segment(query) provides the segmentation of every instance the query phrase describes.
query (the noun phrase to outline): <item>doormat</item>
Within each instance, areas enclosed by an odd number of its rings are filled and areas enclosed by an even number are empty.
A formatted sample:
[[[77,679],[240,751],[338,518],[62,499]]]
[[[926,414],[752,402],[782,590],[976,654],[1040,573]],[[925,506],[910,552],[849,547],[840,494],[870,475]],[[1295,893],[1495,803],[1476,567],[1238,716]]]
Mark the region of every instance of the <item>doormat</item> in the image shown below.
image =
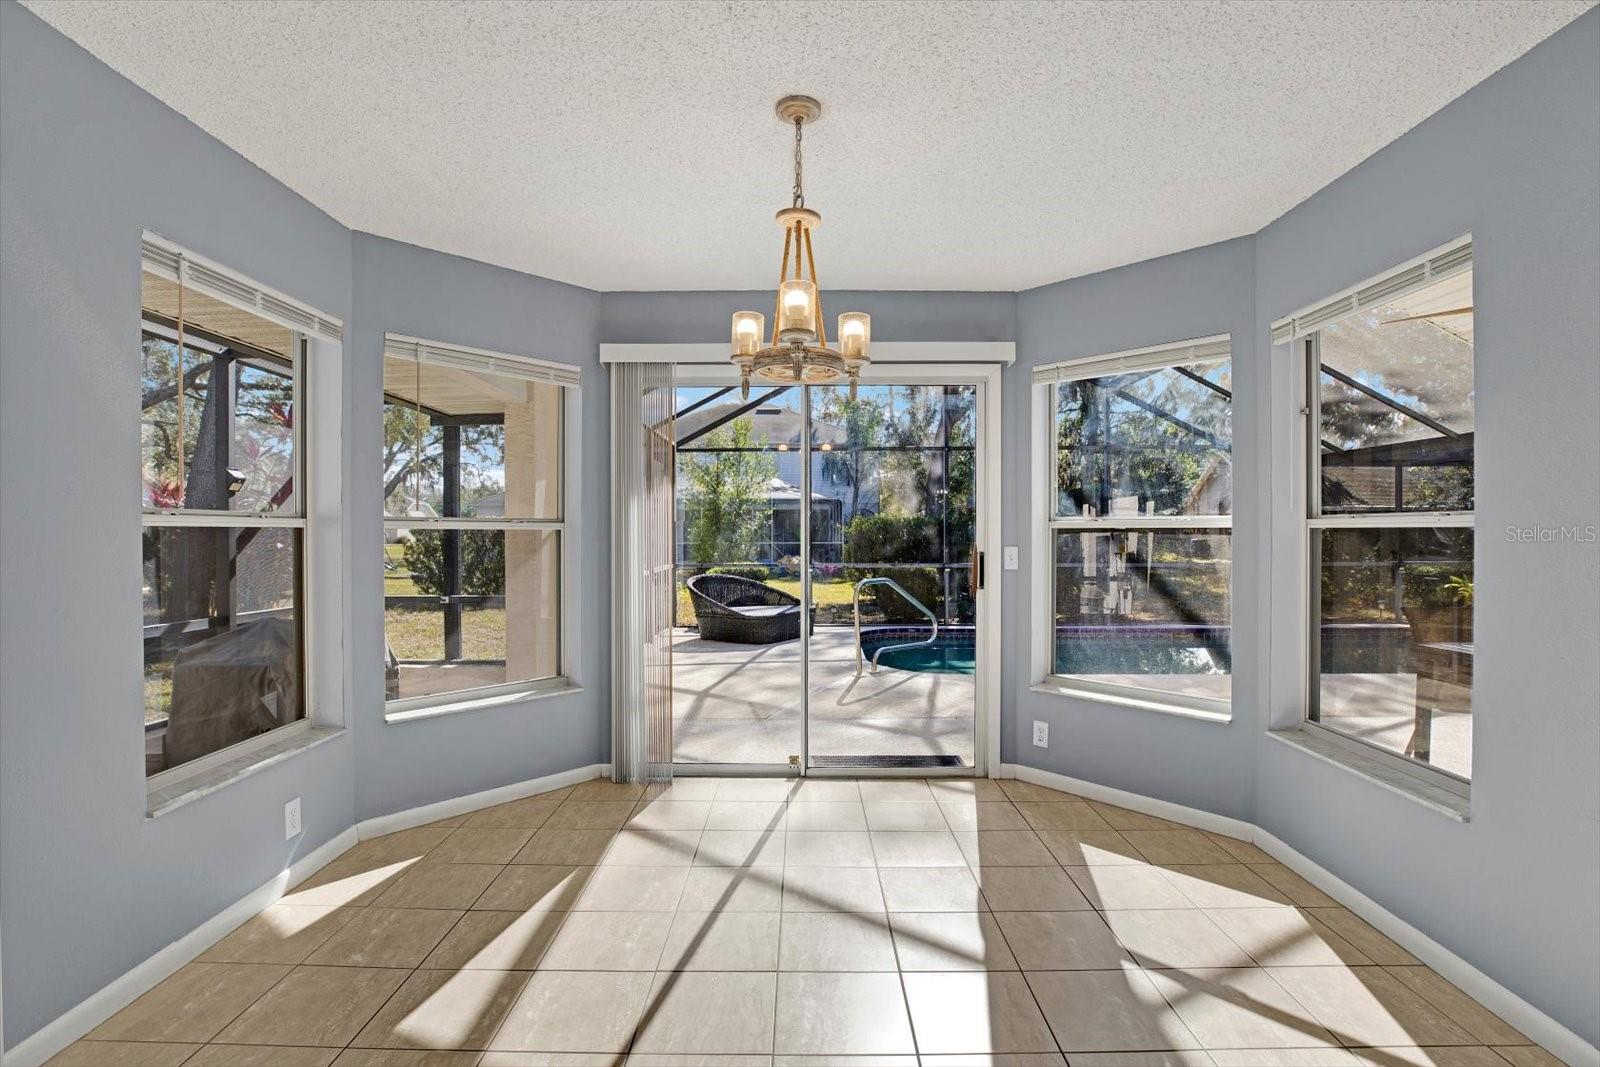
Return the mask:
[[[965,762],[960,757],[952,755],[920,755],[840,756],[816,755],[811,758],[812,766],[822,768],[846,767],[883,768],[966,767]]]

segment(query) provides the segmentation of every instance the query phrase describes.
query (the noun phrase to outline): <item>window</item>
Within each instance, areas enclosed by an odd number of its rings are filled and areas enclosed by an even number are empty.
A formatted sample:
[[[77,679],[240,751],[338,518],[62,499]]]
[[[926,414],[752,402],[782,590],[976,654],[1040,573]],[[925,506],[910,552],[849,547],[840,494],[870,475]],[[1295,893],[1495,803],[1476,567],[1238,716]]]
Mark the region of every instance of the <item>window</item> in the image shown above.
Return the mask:
[[[577,385],[577,371],[563,365],[390,336],[385,341],[383,440],[385,680],[391,711],[440,702],[467,693],[475,697],[532,689],[562,676],[562,593],[565,389]]]
[[[302,403],[307,334],[288,325],[291,316],[304,316],[314,332],[338,331],[338,326],[148,237],[142,254],[140,410],[145,763],[147,775],[203,766],[198,761],[267,733],[304,724],[307,716],[304,589],[306,526]],[[276,301],[273,315],[258,310],[262,301]]]
[[[1313,618],[1308,721],[1462,779],[1470,779],[1472,742],[1474,430],[1473,302],[1470,245],[1466,243],[1364,288],[1334,317],[1296,339],[1306,364],[1309,477],[1307,537]]]
[[[1048,550],[1051,569],[1048,673],[1053,683],[1226,714],[1231,696],[1230,586],[1231,578],[1231,357],[1227,338],[1214,338],[1036,369],[1035,382],[1048,394]]]

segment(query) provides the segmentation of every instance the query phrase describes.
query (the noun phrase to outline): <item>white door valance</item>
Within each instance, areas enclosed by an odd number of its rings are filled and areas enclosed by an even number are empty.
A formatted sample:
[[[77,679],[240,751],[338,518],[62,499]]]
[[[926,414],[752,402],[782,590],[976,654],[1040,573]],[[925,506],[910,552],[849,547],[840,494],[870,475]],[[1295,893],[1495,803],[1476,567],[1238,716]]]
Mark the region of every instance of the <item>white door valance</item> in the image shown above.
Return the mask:
[[[1392,302],[1432,284],[1470,269],[1472,265],[1472,240],[1468,234],[1375,278],[1348,289],[1337,296],[1275,321],[1272,325],[1272,344],[1280,344],[1304,337],[1337,320],[1375,306]]]
[[[1113,353],[1060,361],[1033,368],[1033,381],[1037,384],[1080,380],[1111,375],[1152,371],[1169,367],[1226,358],[1231,354],[1231,335],[1223,334]]]
[[[141,244],[142,269],[152,274],[295,331],[338,342],[342,340],[342,320],[252,281],[230,270],[193,253],[158,235],[145,231]]]
[[[1016,358],[1015,342],[887,342],[874,340],[871,349],[871,364],[898,363],[925,364],[955,363],[966,364],[989,363],[1013,364]],[[624,363],[667,363],[677,365],[731,365],[728,341],[695,343],[600,344],[600,362],[605,365]]]
[[[508,354],[395,334],[384,334],[384,355],[402,359],[413,359],[430,364],[484,372],[565,387],[579,387],[581,377],[580,368],[574,365],[531,357]]]

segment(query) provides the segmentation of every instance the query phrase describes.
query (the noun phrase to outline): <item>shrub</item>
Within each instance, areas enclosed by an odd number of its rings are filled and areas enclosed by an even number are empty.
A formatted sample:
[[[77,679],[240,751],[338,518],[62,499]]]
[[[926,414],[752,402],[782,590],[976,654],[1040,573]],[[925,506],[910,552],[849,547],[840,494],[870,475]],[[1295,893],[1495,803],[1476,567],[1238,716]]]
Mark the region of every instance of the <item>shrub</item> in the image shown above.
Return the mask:
[[[503,533],[492,530],[464,530],[449,532],[460,539],[461,579],[460,593],[470,595],[502,595],[504,591],[505,557]],[[415,585],[423,595],[445,595],[444,552],[444,530],[412,530],[412,538],[403,548],[403,558]]]
[[[765,582],[771,575],[769,567],[763,564],[753,563],[717,565],[709,568],[703,573],[718,575],[727,575]]]
[[[878,569],[850,564],[919,564],[938,558],[938,522],[926,516],[894,516],[881,514],[855,517],[846,525],[844,575],[852,584],[866,578],[880,575],[892,578],[936,614],[940,613],[942,598],[938,567]],[[879,586],[867,591],[887,620],[897,622],[922,621],[924,616],[894,590]]]

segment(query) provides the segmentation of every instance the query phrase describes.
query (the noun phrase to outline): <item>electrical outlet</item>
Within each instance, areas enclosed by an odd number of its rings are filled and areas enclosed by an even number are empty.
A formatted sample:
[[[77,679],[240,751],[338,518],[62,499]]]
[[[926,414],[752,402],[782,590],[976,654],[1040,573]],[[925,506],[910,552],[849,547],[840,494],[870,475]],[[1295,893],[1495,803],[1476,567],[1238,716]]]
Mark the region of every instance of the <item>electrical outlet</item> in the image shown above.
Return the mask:
[[[1047,722],[1036,720],[1033,723],[1033,733],[1032,742],[1035,747],[1048,748],[1048,736],[1049,726]]]
[[[1003,553],[1003,568],[1008,571],[1017,570],[1019,567],[1019,551],[1018,546],[1004,546]]]
[[[286,840],[296,837],[302,832],[301,798],[297,797],[284,804],[284,828]]]

